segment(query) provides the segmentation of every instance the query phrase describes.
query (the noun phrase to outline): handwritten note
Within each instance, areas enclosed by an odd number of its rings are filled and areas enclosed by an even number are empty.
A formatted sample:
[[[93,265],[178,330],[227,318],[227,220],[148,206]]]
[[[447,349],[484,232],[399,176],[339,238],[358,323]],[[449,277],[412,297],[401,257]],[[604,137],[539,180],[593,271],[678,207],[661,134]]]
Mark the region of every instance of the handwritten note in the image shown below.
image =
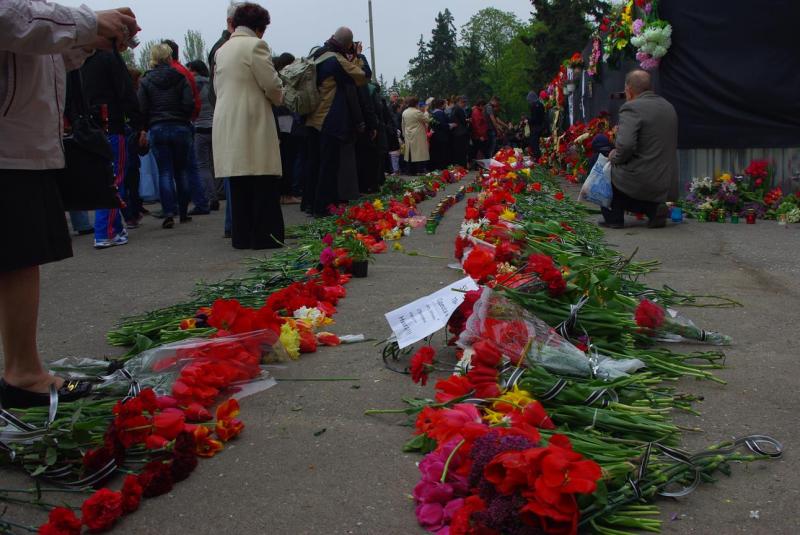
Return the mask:
[[[401,349],[411,345],[445,327],[449,318],[456,309],[464,300],[464,292],[480,289],[470,276],[450,284],[434,293],[416,300],[384,315],[397,339],[398,344]]]

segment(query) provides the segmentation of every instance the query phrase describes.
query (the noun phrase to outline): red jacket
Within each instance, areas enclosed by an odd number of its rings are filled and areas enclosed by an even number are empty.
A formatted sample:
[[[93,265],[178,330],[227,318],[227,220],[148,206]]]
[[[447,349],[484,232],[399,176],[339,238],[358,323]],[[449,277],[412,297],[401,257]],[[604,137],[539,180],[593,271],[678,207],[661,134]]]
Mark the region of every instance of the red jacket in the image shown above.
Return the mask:
[[[471,121],[472,137],[473,139],[484,140],[488,138],[488,126],[484,112],[476,106],[473,106],[471,114]]]
[[[180,62],[174,60],[170,63],[172,67],[186,78],[190,86],[194,101],[194,110],[191,116],[191,121],[194,122],[199,115],[202,105],[199,92],[196,83],[194,76],[190,71],[183,66]]]

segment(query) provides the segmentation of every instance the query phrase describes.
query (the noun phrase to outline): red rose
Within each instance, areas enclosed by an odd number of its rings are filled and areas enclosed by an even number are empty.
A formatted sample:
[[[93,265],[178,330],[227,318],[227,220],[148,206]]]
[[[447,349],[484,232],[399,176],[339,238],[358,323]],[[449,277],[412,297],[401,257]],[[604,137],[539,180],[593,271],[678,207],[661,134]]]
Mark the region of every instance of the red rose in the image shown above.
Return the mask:
[[[659,328],[663,324],[665,317],[665,312],[662,307],[646,299],[642,299],[636,309],[634,314],[636,323],[638,326],[644,329],[654,330]]]
[[[41,525],[38,531],[39,535],[79,535],[81,531],[82,525],[81,521],[77,518],[72,510],[64,507],[57,507],[50,511],[47,524]]]
[[[121,491],[122,497],[122,508],[124,514],[130,514],[138,509],[142,496],[143,490],[136,476],[132,475],[127,475],[124,480]]]
[[[415,353],[410,362],[410,371],[413,382],[425,386],[427,382],[429,372],[433,365],[435,354],[435,350],[429,346],[424,346]]]
[[[123,513],[123,498],[120,492],[112,491],[107,488],[102,488],[96,492],[82,504],[81,509],[84,523],[92,533],[105,531],[111,528],[116,521]]]

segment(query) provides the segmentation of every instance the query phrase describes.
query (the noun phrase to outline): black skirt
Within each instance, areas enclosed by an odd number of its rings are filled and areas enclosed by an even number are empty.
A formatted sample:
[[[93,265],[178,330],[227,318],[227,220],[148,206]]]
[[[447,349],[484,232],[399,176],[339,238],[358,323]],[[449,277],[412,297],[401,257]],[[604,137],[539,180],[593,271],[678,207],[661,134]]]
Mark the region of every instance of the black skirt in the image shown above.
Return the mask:
[[[0,169],[0,252],[0,272],[9,272],[24,268],[61,260],[72,256],[71,240],[57,181],[60,170],[18,170]]]

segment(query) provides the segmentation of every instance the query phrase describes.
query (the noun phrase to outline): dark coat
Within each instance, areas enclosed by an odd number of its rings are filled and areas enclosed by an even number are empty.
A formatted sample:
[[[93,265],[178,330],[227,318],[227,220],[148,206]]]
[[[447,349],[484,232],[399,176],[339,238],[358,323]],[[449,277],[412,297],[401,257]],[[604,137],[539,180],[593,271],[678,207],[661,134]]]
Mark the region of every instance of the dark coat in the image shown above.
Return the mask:
[[[195,108],[195,103],[193,93],[189,83],[183,75],[168,65],[159,65],[154,69],[147,72],[141,80],[138,94],[140,107],[145,125],[149,127],[158,122],[181,122],[190,125],[190,119]]]
[[[108,110],[108,132],[112,134],[123,134],[127,118],[132,129],[138,130],[143,126],[137,97],[132,80],[126,66],[122,60],[110,51],[98,51],[87,59],[81,69],[81,75],[83,82],[83,89],[91,111],[95,118],[99,119],[99,110],[101,105],[106,105]]]
[[[627,102],[620,108],[618,129],[615,146],[616,151],[611,159],[612,167],[611,178],[615,187],[634,199],[645,201],[662,202],[678,199],[677,134],[678,120],[674,107],[665,99],[651,91],[646,91],[633,100]]]
[[[214,75],[216,60],[216,53],[221,46],[223,46],[230,38],[231,34],[227,29],[222,32],[221,38],[214,43],[208,56],[208,64],[210,75],[209,100],[213,108],[216,102],[216,94],[214,88]]]

